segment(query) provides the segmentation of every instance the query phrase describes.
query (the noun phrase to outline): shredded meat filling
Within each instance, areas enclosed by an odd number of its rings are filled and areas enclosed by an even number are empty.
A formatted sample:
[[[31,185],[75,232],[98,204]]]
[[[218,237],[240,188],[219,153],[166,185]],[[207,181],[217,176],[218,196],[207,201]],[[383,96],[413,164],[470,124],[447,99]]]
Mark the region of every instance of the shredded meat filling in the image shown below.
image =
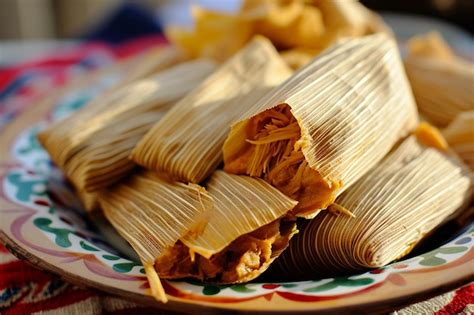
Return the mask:
[[[233,283],[249,281],[262,273],[277,256],[287,247],[289,240],[296,230],[294,220],[280,219],[262,227],[251,233],[239,237],[223,250],[207,259],[198,254],[190,253],[189,248],[179,241],[156,261],[155,267],[161,278],[169,279],[176,279],[180,278],[191,277],[202,281],[224,283]]]
[[[338,187],[335,183],[330,184],[322,178],[317,171],[309,167],[301,150],[302,148],[301,130],[296,119],[292,114],[290,108],[287,104],[282,104],[265,111],[250,119],[246,129],[247,135],[247,143],[225,166],[225,171],[236,174],[244,174],[264,179],[289,197],[300,202],[293,210],[293,214],[300,214],[326,208],[334,201],[334,192]]]

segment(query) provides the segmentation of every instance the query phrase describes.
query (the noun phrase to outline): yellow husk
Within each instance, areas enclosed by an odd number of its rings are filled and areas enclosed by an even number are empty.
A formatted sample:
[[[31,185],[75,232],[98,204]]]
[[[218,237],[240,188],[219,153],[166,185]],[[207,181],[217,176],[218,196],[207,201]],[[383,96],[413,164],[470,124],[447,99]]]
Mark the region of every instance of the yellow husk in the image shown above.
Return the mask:
[[[355,218],[344,216],[336,216],[326,213],[307,223],[288,249],[277,262],[274,272],[291,270],[295,278],[318,274],[326,277],[358,270],[383,266],[407,254],[419,240],[458,209],[468,203],[472,184],[467,169],[456,156],[433,147],[426,147],[414,136],[410,136],[378,165],[338,198],[336,202],[354,214]]]
[[[196,237],[189,235],[181,239],[184,244],[195,252],[206,258],[210,258],[214,254],[219,252],[240,236],[251,232],[265,225],[274,221],[289,212],[297,203],[284,195],[264,181],[246,176],[231,175],[221,171],[216,171],[207,184],[208,194],[213,198],[213,208],[209,213],[209,221],[202,233]]]
[[[301,201],[295,211],[297,215],[311,218],[331,204],[342,191],[350,186],[383,158],[397,141],[414,129],[418,121],[416,108],[399,56],[395,42],[386,35],[381,34],[343,42],[326,51],[284,83],[265,96],[245,114],[247,118],[233,125],[223,147],[224,169],[228,172],[263,177],[291,198]],[[262,138],[274,143],[268,144],[255,145],[251,141],[267,133],[273,135]],[[294,177],[285,181],[278,183],[280,177],[294,170]],[[268,115],[273,117],[270,122],[263,119]]]
[[[237,54],[222,66],[198,87],[181,100],[145,135],[132,152],[132,159],[138,164],[148,169],[165,172],[175,179],[187,182],[199,183],[210,175],[222,160],[221,147],[228,133],[230,125],[242,116],[244,112],[251,107],[267,92],[291,75],[291,71],[280,58],[270,42],[266,39],[260,37],[255,39]]]
[[[194,184],[188,185],[182,183],[170,181],[164,176],[147,172],[136,174],[126,181],[109,190],[99,193],[99,201],[106,217],[122,236],[126,240],[130,243],[144,263],[154,264],[156,258],[162,255],[166,249],[174,245],[176,241],[191,231],[193,231],[207,221],[207,212],[212,206],[212,200],[205,191]]]
[[[213,62],[206,60],[198,60],[177,65],[154,76],[128,85],[116,91],[108,93],[97,98],[87,107],[64,120],[58,122],[40,133],[39,138],[44,147],[48,150],[52,159],[64,172],[78,190],[85,192],[93,192],[104,188],[114,183],[133,169],[134,163],[128,158],[134,146],[142,137],[172,106],[179,99],[203,81],[215,68]]]
[[[405,63],[406,71],[412,87],[420,112],[428,118],[430,122],[442,127],[447,125],[460,113],[464,111],[474,110],[474,63],[464,60],[459,57],[455,56],[448,46],[438,34],[434,33],[430,33],[422,37],[418,37],[411,40],[408,44],[408,53]]]
[[[452,121],[448,127],[443,130],[443,134],[450,146],[463,160],[470,168],[470,169],[474,171],[474,111],[467,111],[459,114],[454,121]]]

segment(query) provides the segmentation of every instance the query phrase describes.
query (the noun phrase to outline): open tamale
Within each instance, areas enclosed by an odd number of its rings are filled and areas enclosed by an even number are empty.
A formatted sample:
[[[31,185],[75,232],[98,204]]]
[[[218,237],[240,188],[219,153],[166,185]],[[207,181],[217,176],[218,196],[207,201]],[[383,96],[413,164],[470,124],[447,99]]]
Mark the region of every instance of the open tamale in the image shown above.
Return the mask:
[[[461,113],[443,130],[443,134],[450,146],[463,160],[470,168],[470,169],[474,171],[474,111],[469,111]]]
[[[334,202],[335,198],[380,161],[397,141],[416,127],[418,120],[416,107],[405,75],[396,44],[390,37],[383,33],[362,38],[343,41],[324,52],[283,84],[266,95],[245,114],[245,118],[233,125],[223,147],[224,170],[230,173],[247,175],[262,178],[299,203],[294,210],[295,215],[311,218]]]
[[[95,99],[87,106],[73,115],[50,126],[39,134],[39,140],[49,153],[52,159],[63,171],[85,198],[86,207],[90,209],[94,205],[92,192],[102,189],[115,182],[130,171],[134,167],[134,163],[128,158],[132,149],[145,133],[173,106],[175,102],[203,81],[215,68],[214,63],[208,60],[198,60],[184,63],[163,71],[152,77],[132,83],[113,92],[107,93]]]
[[[198,183],[205,179],[222,161],[222,145],[229,131],[229,126],[238,119],[266,93],[291,75],[291,71],[281,59],[270,42],[262,37],[257,37],[223,65],[197,88],[182,99],[157,123],[153,127],[136,146],[132,153],[132,159],[138,164],[148,169],[168,173],[172,178],[186,182]]]
[[[421,139],[416,136],[410,136],[388,155],[383,161],[351,187],[336,200],[337,207],[344,208],[353,213],[355,217],[336,216],[328,212],[302,225],[302,231],[292,242],[289,248],[275,264],[275,273],[280,270],[291,271],[294,277],[322,276],[327,277],[385,265],[406,255],[423,237],[454,212],[468,203],[472,184],[468,174],[468,170],[452,152],[437,147],[429,147],[422,143],[438,143],[439,136],[433,135],[434,139],[429,140],[430,134],[423,132]]]
[[[405,66],[414,94],[416,101],[421,113],[428,118],[430,122],[438,126],[445,127],[460,113],[464,111],[474,110],[474,64],[457,56],[444,41],[440,35],[436,33],[429,33],[429,34],[411,39],[408,43],[407,47],[408,51],[405,61]]]
[[[251,280],[261,274],[286,247],[290,239],[296,232],[295,221],[283,217],[298,203],[284,195],[264,181],[246,176],[232,175],[217,170],[207,183],[207,191],[202,187],[195,184],[182,184],[148,172],[134,175],[128,181],[100,194],[99,200],[106,216],[116,229],[135,249],[146,268],[148,277],[157,279],[156,272],[161,278],[171,279],[189,277],[219,283],[237,283]]]

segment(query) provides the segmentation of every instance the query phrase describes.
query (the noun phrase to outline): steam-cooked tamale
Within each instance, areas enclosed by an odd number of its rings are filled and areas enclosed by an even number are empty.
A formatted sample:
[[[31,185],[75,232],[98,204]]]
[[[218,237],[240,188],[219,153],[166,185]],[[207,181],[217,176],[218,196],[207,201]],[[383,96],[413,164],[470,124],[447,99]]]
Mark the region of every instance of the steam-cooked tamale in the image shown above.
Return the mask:
[[[443,127],[447,125],[460,113],[464,111],[474,110],[474,64],[455,55],[448,45],[438,33],[430,33],[429,34],[411,39],[407,46],[408,50],[405,62],[406,71],[415,95],[416,101],[421,113],[428,118],[430,122]]]
[[[443,131],[445,137],[450,146],[463,160],[470,168],[470,169],[474,171],[474,111],[467,111],[459,114]]]
[[[410,88],[406,79],[395,42],[386,35],[381,34],[343,41],[326,51],[284,83],[261,99],[246,115],[244,119],[233,125],[223,147],[224,161],[224,170],[230,173],[241,174],[262,178],[291,198],[300,201],[293,214],[309,218],[314,217],[320,210],[328,207],[342,191],[351,185],[382,159],[399,139],[415,128],[418,118]]]
[[[157,123],[153,127],[136,146],[132,153],[132,160],[148,169],[168,173],[172,178],[186,182],[198,183],[205,179],[222,161],[222,145],[229,131],[229,126],[251,107],[267,92],[290,76],[291,71],[281,59],[270,42],[265,38],[257,37],[222,66],[197,88],[181,100]]]
[[[232,283],[248,281],[262,273],[287,245],[289,240],[296,231],[295,222],[282,217],[297,204],[264,181],[246,176],[231,175],[221,171],[216,171],[207,183],[207,190],[195,184],[186,185],[178,182],[173,182],[149,173],[135,175],[128,181],[106,192],[101,193],[99,198],[106,217],[137,252],[146,268],[148,277],[156,279],[156,271],[160,277],[170,279],[188,277],[220,283]],[[156,270],[150,267],[154,265]]]
[[[141,138],[164,114],[176,101],[203,81],[215,68],[214,63],[207,60],[198,60],[177,65],[154,76],[131,84],[97,98],[88,106],[71,116],[50,126],[39,134],[39,140],[49,153],[52,159],[64,172],[78,190],[82,192],[82,196],[87,196],[87,205],[93,205],[89,193],[102,189],[115,182],[130,171],[134,167],[134,163],[128,158],[132,149]]]
[[[459,208],[467,204],[470,196],[471,183],[466,166],[450,151],[438,146],[440,136],[424,129],[416,136],[410,136],[388,155],[383,161],[340,196],[336,201],[337,207],[347,209],[356,217],[336,216],[330,213],[323,214],[311,221],[304,222],[301,228],[302,232],[292,241],[289,248],[276,263],[274,272],[290,270],[294,278],[319,275],[326,277],[385,265],[404,256],[428,233]],[[434,144],[436,147],[427,147],[424,143]]]

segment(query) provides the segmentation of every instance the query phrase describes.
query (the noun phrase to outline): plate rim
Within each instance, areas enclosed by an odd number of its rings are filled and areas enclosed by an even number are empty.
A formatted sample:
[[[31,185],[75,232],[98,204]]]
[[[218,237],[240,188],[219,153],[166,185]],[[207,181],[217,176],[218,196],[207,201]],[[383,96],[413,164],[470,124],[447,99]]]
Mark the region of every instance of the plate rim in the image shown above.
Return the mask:
[[[317,314],[339,314],[343,311],[359,311],[363,309],[366,314],[392,311],[414,303],[427,300],[431,298],[464,286],[474,281],[474,273],[439,286],[430,287],[425,290],[412,294],[403,295],[399,297],[379,300],[374,302],[329,308],[314,309],[286,310],[281,311],[277,310],[245,309],[240,310],[232,307],[231,304],[216,303],[181,299],[171,296],[169,302],[165,304],[156,301],[153,297],[132,292],[100,283],[77,275],[59,267],[57,267],[31,252],[27,250],[7,235],[4,231],[0,229],[0,242],[14,255],[18,258],[41,270],[49,272],[80,288],[92,289],[117,296],[136,303],[160,309],[178,311],[189,310],[196,311],[196,307],[200,307],[199,311],[203,311],[209,313],[210,311],[219,313],[233,311],[231,312],[242,313],[249,312],[263,314],[275,313],[284,314],[293,314],[297,313],[302,314],[308,313]],[[85,282],[88,286],[83,286]]]

